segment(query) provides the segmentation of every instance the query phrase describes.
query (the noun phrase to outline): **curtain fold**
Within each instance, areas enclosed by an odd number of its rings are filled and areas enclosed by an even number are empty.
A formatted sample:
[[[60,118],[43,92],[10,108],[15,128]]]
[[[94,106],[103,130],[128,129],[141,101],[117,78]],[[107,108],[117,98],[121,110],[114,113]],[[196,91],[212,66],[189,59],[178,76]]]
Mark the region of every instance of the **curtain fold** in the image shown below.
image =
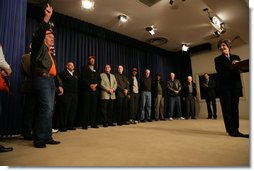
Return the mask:
[[[12,93],[10,95],[5,93],[1,92],[2,100],[2,110],[0,114],[0,135],[9,134],[16,134],[21,132],[22,124],[21,126],[22,115],[21,117],[20,94],[20,84],[21,80],[20,69],[20,60],[25,51],[25,30],[26,22],[27,0],[0,0],[0,42],[3,46],[3,50],[6,60],[10,65],[12,69],[12,73],[9,78],[12,89]]]

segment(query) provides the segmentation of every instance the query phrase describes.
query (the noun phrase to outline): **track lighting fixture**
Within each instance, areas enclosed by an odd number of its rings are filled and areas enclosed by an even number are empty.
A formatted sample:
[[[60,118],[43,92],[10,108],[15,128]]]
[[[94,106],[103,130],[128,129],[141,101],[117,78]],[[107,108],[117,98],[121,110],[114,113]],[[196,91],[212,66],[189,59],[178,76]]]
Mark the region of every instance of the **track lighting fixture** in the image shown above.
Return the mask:
[[[150,33],[148,34],[154,35],[155,33],[155,31],[154,26],[149,26],[144,29]]]
[[[225,25],[225,23],[218,17],[214,15],[212,17],[211,12],[208,11],[208,8],[203,9],[204,12],[207,12],[209,19],[211,23],[216,30],[214,33],[215,36],[218,37],[222,35],[222,34],[226,32]]]

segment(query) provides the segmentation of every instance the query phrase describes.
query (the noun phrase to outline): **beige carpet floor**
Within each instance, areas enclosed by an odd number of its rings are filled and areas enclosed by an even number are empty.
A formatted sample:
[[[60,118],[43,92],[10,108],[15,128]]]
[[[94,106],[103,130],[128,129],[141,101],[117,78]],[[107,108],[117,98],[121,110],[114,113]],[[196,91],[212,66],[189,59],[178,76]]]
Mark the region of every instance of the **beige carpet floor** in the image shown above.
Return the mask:
[[[60,140],[62,144],[56,145],[47,145],[47,148],[42,149],[34,148],[31,141],[22,140],[21,137],[12,138],[1,140],[0,144],[13,147],[14,151],[6,153],[0,153],[0,165],[5,166],[133,166],[131,167],[164,166],[169,167],[174,166],[199,167],[197,166],[208,167],[213,166],[218,167],[231,166],[250,167],[250,139],[228,136],[225,132],[224,124],[222,119],[216,120],[199,119],[195,120],[184,120],[164,121],[144,123],[133,125],[120,126],[104,128],[83,130],[79,129],[72,131],[55,133],[53,136],[55,140]],[[249,120],[240,120],[240,131],[244,133],[250,133]]]

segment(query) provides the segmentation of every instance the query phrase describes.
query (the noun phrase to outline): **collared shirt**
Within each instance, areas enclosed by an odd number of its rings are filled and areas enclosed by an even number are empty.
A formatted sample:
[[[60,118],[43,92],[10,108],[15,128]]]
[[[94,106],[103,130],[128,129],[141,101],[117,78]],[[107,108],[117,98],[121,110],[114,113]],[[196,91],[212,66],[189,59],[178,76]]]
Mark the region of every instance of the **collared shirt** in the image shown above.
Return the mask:
[[[73,76],[74,71],[75,70],[71,71],[67,69],[67,71]]]
[[[138,83],[138,82],[136,77],[133,77],[133,81],[134,79],[133,84],[133,93],[139,93],[138,88],[139,90]]]

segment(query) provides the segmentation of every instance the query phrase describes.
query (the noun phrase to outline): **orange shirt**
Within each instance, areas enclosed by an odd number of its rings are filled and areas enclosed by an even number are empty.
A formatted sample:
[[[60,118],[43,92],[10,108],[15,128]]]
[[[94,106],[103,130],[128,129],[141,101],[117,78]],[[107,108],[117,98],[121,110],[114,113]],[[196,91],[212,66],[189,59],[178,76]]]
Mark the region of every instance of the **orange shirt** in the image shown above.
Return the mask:
[[[54,76],[56,76],[56,68],[54,60],[51,54],[50,49],[48,52],[52,62],[52,65],[49,72],[49,75]]]

